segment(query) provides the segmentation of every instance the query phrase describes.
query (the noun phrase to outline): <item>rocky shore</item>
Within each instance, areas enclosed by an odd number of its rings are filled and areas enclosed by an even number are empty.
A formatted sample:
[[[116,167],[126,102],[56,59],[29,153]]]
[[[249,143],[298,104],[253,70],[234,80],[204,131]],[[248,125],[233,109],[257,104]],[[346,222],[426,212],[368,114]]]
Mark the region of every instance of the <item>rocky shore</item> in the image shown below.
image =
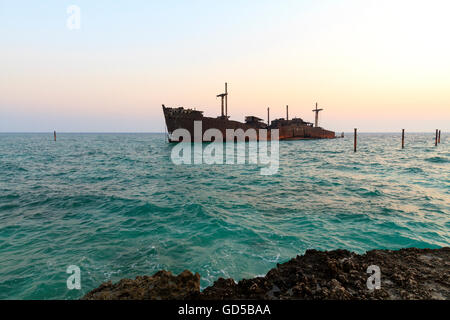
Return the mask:
[[[177,276],[167,271],[160,271],[151,276],[138,276],[135,280],[124,279],[115,284],[107,282],[86,294],[82,299],[101,300],[132,299],[136,300],[151,299],[163,300],[168,299],[184,300],[263,299],[450,299],[450,247],[438,249],[420,249],[412,248],[395,251],[387,250],[373,250],[361,255],[344,250],[326,251],[307,250],[304,255],[297,257],[270,270],[265,276],[242,280],[237,283],[232,279],[219,278],[213,285],[200,292],[200,275],[186,270]],[[367,273],[367,268],[372,265],[379,266],[381,274],[381,288],[368,290],[367,281],[371,275]]]

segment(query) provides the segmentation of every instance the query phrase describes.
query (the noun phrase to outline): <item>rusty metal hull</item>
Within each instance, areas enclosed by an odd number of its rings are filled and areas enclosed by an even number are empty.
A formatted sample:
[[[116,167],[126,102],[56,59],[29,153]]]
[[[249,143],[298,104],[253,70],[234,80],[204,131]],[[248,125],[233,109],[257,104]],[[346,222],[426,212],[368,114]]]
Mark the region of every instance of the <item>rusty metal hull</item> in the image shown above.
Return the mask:
[[[240,129],[246,131],[249,129],[255,129],[257,134],[256,140],[270,140],[271,134],[271,130],[275,129],[279,129],[279,140],[292,140],[315,139],[332,139],[336,137],[334,132],[317,127],[295,123],[289,123],[289,121],[283,121],[287,124],[281,125],[273,125],[273,123],[269,126],[263,123],[243,123],[238,121],[230,120],[226,117],[219,117],[215,118],[203,116],[202,112],[181,108],[169,108],[163,106],[163,110],[170,142],[180,142],[181,140],[171,138],[172,133],[177,129],[186,129],[190,134],[191,138],[191,142],[195,142],[194,131],[194,121],[201,121],[202,126],[202,142],[212,142],[209,140],[204,140],[203,136],[206,130],[211,129],[218,129],[222,134],[225,141],[226,139],[226,130],[231,129],[235,130]],[[267,136],[260,134],[259,129],[267,129]]]

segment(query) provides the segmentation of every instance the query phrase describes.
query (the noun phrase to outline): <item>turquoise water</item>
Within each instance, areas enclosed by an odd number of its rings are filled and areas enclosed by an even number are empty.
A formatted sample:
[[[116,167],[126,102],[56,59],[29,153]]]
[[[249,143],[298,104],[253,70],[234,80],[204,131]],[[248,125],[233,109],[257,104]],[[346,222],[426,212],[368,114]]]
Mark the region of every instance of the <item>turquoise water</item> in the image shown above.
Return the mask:
[[[0,299],[75,299],[107,280],[116,281],[165,269],[178,273],[186,269],[201,273],[203,288],[219,277],[245,278],[264,274],[278,263],[286,261],[309,248],[324,249],[343,248],[359,252],[377,248],[396,249],[406,247],[436,248],[450,245],[450,134],[443,135],[441,144],[435,148],[433,134],[406,134],[406,150],[400,150],[400,134],[360,134],[358,152],[353,154],[353,137],[349,133],[345,139],[329,140],[280,142],[280,167],[277,175],[263,177],[256,165],[188,165],[174,166],[170,160],[171,145],[167,144],[163,134],[59,134],[55,144],[52,134],[0,134]],[[66,286],[66,267],[77,264],[81,269],[81,290],[68,290]]]

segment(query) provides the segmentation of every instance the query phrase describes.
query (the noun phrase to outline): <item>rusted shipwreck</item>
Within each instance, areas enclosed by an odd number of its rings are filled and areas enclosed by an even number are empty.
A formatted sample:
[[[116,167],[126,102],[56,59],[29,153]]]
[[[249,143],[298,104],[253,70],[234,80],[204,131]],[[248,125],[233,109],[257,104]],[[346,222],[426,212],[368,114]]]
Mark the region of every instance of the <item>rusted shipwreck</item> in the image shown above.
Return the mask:
[[[225,84],[225,92],[216,96],[221,98],[221,115],[215,118],[203,116],[203,111],[183,108],[184,107],[173,108],[162,106],[167,129],[169,142],[179,142],[183,139],[172,134],[177,129],[186,129],[190,134],[191,142],[196,142],[195,133],[195,123],[201,122],[201,141],[206,142],[210,142],[213,140],[204,138],[204,133],[209,129],[218,129],[226,141],[226,129],[236,130],[241,129],[245,131],[252,129],[256,129],[256,140],[270,140],[272,130],[278,129],[279,140],[325,139],[331,139],[336,138],[335,132],[324,129],[318,126],[318,113],[324,109],[319,109],[316,102],[315,114],[315,123],[306,122],[299,118],[293,118],[289,120],[288,107],[286,105],[286,119],[281,118],[270,121],[270,111],[268,107],[267,112],[267,123],[264,123],[262,119],[255,116],[245,116],[245,123],[233,120],[230,120],[228,115],[227,100],[228,95],[227,84]]]

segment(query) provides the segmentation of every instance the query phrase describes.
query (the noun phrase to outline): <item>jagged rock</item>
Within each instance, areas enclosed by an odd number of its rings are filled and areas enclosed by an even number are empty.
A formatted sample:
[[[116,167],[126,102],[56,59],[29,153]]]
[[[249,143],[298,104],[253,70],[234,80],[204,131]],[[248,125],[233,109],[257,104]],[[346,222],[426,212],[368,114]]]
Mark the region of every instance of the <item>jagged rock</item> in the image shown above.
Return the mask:
[[[167,271],[159,271],[152,276],[138,276],[135,280],[127,279],[123,279],[116,284],[112,284],[111,281],[101,284],[99,288],[92,290],[81,299],[92,300],[177,300],[188,299],[194,297],[200,293],[200,276],[197,272],[194,276],[188,269],[176,276],[172,275],[172,273]]]
[[[372,250],[362,256],[345,250],[323,252],[315,250],[307,250],[303,256],[299,256],[270,270],[265,277],[241,280],[237,283],[232,279],[219,278],[213,285],[200,292],[199,286],[200,276],[187,271],[175,276],[166,271],[160,271],[152,276],[137,277],[136,280],[125,279],[116,284],[110,282],[104,283],[83,297],[83,299],[212,299],[216,300],[229,299],[375,299],[450,299],[450,248],[432,249],[422,249],[410,248],[396,251],[386,250]],[[367,289],[367,268],[371,265],[378,265],[381,271],[381,288],[373,290]]]

